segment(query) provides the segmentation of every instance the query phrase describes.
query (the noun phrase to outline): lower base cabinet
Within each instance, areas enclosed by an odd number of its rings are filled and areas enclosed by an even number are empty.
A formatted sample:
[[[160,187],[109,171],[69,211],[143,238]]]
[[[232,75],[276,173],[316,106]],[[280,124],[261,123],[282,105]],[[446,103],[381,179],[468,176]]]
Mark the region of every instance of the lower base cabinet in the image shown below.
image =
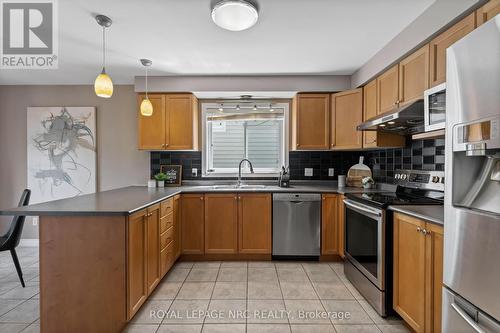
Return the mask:
[[[238,202],[236,193],[225,193],[223,194],[205,194],[205,242],[205,254],[234,254],[238,252],[237,236]]]
[[[238,195],[238,253],[245,254],[271,254],[272,224],[272,203],[271,194],[267,193],[242,193]]]
[[[418,333],[422,332],[435,333],[441,332],[441,302],[443,267],[443,230],[441,226],[399,213],[394,213],[394,266],[393,270],[394,278],[393,303],[394,310]]]
[[[322,195],[321,240],[321,255],[339,255],[339,215],[339,205],[338,207],[339,195],[337,194],[324,194]]]

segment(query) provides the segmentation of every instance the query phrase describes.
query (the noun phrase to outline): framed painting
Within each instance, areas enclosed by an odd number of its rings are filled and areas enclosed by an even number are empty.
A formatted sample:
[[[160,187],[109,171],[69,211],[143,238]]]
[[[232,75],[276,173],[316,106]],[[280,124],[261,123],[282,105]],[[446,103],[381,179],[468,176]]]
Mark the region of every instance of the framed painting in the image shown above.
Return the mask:
[[[95,107],[28,107],[27,114],[27,187],[32,190],[31,203],[37,203],[51,201],[96,192],[96,111]]]

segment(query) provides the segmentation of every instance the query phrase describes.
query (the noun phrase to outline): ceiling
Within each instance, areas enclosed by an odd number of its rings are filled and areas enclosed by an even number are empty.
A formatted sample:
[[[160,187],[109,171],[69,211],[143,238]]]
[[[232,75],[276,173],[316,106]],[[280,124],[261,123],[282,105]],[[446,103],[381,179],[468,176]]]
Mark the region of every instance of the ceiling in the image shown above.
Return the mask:
[[[255,26],[246,31],[234,32],[222,30],[211,21],[210,10],[210,0],[143,0],[139,1],[107,0],[59,0],[59,70],[0,70],[0,84],[91,84],[100,70],[101,64],[101,29],[92,17],[98,13],[110,16],[114,21],[107,33],[108,54],[107,59],[107,70],[115,84],[132,84],[135,75],[145,75],[138,58],[148,58],[153,60],[152,75],[257,75],[288,74],[349,75],[364,64],[435,1],[432,0],[258,0],[260,18]]]

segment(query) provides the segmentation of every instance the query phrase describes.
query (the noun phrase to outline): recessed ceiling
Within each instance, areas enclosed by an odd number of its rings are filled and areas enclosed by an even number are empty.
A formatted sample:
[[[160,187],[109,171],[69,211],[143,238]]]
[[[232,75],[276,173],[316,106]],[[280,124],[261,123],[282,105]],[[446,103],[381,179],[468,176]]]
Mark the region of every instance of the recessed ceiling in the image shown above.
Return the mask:
[[[144,0],[140,1],[106,0],[58,0],[59,14],[59,70],[1,70],[0,84],[92,84],[101,67],[101,30],[92,17],[99,12],[113,18],[113,24],[107,32],[107,71],[116,84],[132,84],[135,76],[144,74],[139,58],[153,59],[150,75],[257,75],[288,74],[349,75],[361,66],[434,2],[433,0],[258,0],[259,19],[256,25],[246,31],[234,32],[221,29],[212,22],[210,0]]]

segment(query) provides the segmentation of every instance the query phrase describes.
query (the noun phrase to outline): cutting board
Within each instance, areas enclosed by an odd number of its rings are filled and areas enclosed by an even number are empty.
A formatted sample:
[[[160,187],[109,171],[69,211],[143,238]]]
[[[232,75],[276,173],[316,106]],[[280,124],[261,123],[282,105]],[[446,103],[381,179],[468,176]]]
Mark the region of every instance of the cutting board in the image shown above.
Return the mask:
[[[346,179],[346,184],[347,186],[356,187],[363,187],[362,183],[362,179],[366,177],[372,177],[372,172],[370,168],[366,165],[363,163],[364,159],[364,156],[360,156],[359,161],[359,163],[352,166],[348,171]]]

